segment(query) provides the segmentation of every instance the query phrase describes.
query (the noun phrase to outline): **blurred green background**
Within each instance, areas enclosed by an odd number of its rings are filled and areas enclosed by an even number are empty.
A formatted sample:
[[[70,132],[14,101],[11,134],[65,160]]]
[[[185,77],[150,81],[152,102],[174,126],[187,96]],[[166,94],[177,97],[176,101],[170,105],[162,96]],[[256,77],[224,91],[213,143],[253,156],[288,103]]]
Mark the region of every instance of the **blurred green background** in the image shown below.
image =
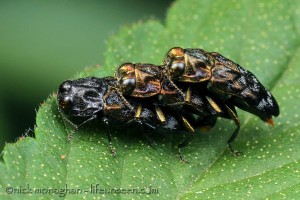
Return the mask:
[[[52,92],[56,91],[59,84],[87,66],[99,64],[102,66],[107,38],[117,32],[121,26],[142,20],[153,18],[164,20],[167,8],[171,5],[172,1],[168,0],[161,1],[157,0],[147,1],[129,0],[125,1],[119,0],[78,0],[44,1],[34,0],[20,1],[0,0],[0,97],[0,152],[6,142],[13,142],[25,133],[27,129],[35,127],[35,113],[39,106]],[[28,135],[34,135],[30,131]]]

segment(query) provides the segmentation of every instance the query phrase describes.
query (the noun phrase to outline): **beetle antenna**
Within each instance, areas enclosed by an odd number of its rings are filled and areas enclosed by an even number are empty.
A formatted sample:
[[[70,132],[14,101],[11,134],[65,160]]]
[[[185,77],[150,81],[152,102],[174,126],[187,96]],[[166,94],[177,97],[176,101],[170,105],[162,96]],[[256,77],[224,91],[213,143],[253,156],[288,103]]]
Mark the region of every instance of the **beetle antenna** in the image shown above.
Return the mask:
[[[89,118],[82,122],[81,124],[77,125],[70,120],[59,110],[59,112],[64,122],[66,122],[72,126],[73,128],[69,134],[68,134],[67,138],[67,142],[69,142],[72,138],[74,134],[78,129],[79,127],[92,120],[96,118],[97,116],[98,115],[93,115]]]

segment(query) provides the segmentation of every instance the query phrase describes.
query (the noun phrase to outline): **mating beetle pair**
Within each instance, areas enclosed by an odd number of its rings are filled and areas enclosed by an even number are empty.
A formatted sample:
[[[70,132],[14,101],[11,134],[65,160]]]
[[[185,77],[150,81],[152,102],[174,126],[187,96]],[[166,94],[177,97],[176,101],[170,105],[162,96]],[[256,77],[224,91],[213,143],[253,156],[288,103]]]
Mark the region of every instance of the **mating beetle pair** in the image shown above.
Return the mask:
[[[279,107],[275,99],[272,95],[258,80],[253,74],[232,61],[215,52],[210,53],[200,49],[183,49],[179,47],[174,47],[166,54],[163,65],[159,66],[148,64],[137,64],[127,63],[123,64],[116,70],[115,78],[100,78],[81,79],[70,82],[66,82],[61,85],[58,94],[59,108],[65,114],[71,116],[87,117],[88,121],[101,115],[101,117],[110,120],[116,120],[127,123],[135,121],[149,127],[155,127],[175,129],[185,129],[192,133],[194,132],[195,128],[213,127],[216,121],[217,117],[232,119],[235,123],[237,127],[229,139],[228,144],[231,151],[235,156],[240,153],[233,150],[230,143],[236,138],[240,128],[240,122],[234,107],[238,107],[259,117],[266,122],[273,125],[272,116],[279,116]],[[181,147],[185,146],[192,137],[190,137],[178,146]],[[77,107],[81,107],[81,114],[76,114]],[[96,85],[95,81],[102,82],[102,86]],[[108,102],[114,102],[114,105],[110,107]]]
[[[182,130],[190,130],[194,126],[201,123],[200,118],[196,118],[191,114],[187,112],[179,116],[178,114],[165,107],[161,108],[155,105],[160,104],[153,99],[147,99],[143,102],[138,99],[129,97],[125,98],[118,88],[116,79],[112,77],[99,78],[93,77],[88,77],[70,81],[71,80],[66,81],[60,85],[58,93],[59,110],[63,113],[63,118],[74,126],[74,130],[68,135],[68,141],[70,140],[74,132],[82,125],[97,118],[101,120],[105,126],[112,154],[115,155],[115,151],[112,146],[110,132],[110,125],[115,123],[127,125],[133,124],[139,126],[148,137],[147,132],[155,130],[164,129],[169,131]],[[69,119],[65,116],[81,118],[84,120],[81,124],[76,125]],[[191,138],[191,136],[177,146],[181,148],[186,145]],[[186,123],[188,117],[192,124]],[[185,161],[181,155],[180,156],[181,160]]]

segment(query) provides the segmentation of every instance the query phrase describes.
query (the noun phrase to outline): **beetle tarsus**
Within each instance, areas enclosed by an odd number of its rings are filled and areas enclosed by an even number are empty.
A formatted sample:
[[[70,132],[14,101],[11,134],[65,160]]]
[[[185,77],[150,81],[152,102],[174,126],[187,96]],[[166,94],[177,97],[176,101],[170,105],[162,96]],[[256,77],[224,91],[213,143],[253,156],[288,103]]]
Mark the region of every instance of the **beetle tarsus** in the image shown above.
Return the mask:
[[[179,154],[179,158],[180,162],[185,163],[189,163],[189,161],[184,158],[181,152],[181,148],[179,148],[178,152]]]
[[[231,144],[236,138],[239,132],[240,128],[240,121],[237,114],[235,109],[234,108],[230,108],[229,106],[225,104],[226,110],[227,108],[227,113],[228,113],[232,120],[234,120],[235,123],[237,127],[236,128],[232,135],[230,137],[228,141],[227,142],[230,146],[230,142]]]
[[[178,149],[179,156],[180,162],[187,163],[189,163],[188,160],[186,160],[183,156],[181,152],[181,149],[188,145],[188,144],[194,137],[194,133],[191,133],[193,134],[189,134],[191,135],[184,140],[184,141],[177,145]]]
[[[112,144],[112,140],[110,132],[109,121],[108,119],[104,117],[105,118],[102,118],[103,123],[105,124],[107,137],[108,139],[110,151],[112,156],[114,157],[116,156],[116,152],[115,149]]]
[[[228,145],[230,151],[233,156],[239,156],[243,155],[243,153],[239,151],[234,150],[229,142]]]
[[[109,145],[112,157],[115,157],[116,156],[116,152],[114,146],[113,148],[112,143],[109,143]]]
[[[73,131],[69,134],[68,134],[67,138],[67,142],[70,142],[73,136],[74,131]]]

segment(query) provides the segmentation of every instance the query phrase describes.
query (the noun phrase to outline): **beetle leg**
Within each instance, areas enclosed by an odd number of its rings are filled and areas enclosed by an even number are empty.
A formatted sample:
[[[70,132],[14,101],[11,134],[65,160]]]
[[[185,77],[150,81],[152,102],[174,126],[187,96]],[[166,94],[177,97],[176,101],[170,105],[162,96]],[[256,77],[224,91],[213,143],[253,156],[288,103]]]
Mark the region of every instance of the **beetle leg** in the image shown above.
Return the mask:
[[[227,140],[228,146],[231,152],[234,156],[238,156],[242,154],[242,152],[235,151],[232,147],[231,144],[235,139],[237,136],[239,132],[240,128],[240,121],[237,114],[235,109],[233,108],[235,107],[231,108],[229,106],[225,104],[225,106],[229,115],[234,121],[237,127],[233,133],[230,137],[228,141]]]
[[[165,123],[166,121],[165,115],[164,114],[160,107],[156,106],[155,109],[156,113],[158,118],[161,123]]]
[[[234,156],[238,156],[242,154],[242,152],[239,152],[232,149],[231,143],[234,141],[238,134],[240,129],[240,121],[238,117],[237,113],[234,107],[230,108],[227,104],[225,104],[226,112],[232,120],[234,120],[235,123],[237,127],[227,142],[228,144],[228,146],[231,152]],[[207,96],[206,97],[206,98],[210,104],[218,113],[222,113],[223,112],[222,110],[213,99]]]
[[[134,123],[139,123],[137,124],[142,125],[143,128],[144,126],[145,125],[151,129],[153,129],[154,131],[155,127],[148,123],[144,122],[142,122],[140,118],[141,118],[142,108],[142,107],[143,106],[139,105],[135,114],[134,118],[125,123],[127,125]]]
[[[137,119],[139,119],[141,115],[142,110],[142,106],[140,105],[139,105],[136,112],[134,117]]]
[[[186,163],[187,163],[189,162],[185,159],[184,158],[181,152],[181,149],[186,146],[187,146],[189,142],[193,139],[195,134],[194,133],[195,131],[193,127],[192,126],[184,116],[181,116],[183,122],[187,130],[191,133],[184,141],[177,145],[179,154],[179,158],[181,162]]]
[[[97,115],[94,115],[89,118],[85,120],[85,121],[78,125],[75,124],[65,117],[63,115],[63,119],[69,123],[73,128],[73,130],[68,134],[67,138],[67,142],[68,142],[72,139],[73,135],[78,129],[79,127],[85,124],[90,121],[91,121],[97,117]]]
[[[185,102],[190,102],[191,101],[191,97],[192,93],[191,95],[192,91],[191,93],[191,87],[188,87],[188,88],[187,92],[186,90],[185,99],[184,98]]]
[[[134,123],[139,126],[139,128],[142,132],[146,139],[147,139],[151,146],[155,146],[157,145],[154,140],[153,141],[150,137],[150,130],[149,132],[146,128],[145,130],[145,126],[151,129],[151,130],[155,130],[155,127],[150,124],[146,123],[147,122],[143,122],[138,118],[136,118],[131,120],[126,123],[128,125]]]
[[[142,129],[142,131],[146,139],[147,139],[151,146],[155,146],[157,145],[155,141],[151,139],[149,132],[149,131],[145,129],[145,125],[146,126],[152,130],[155,130],[155,127],[148,123],[144,122],[143,122],[138,118],[136,118],[136,122],[137,122],[141,125]],[[165,118],[165,117],[162,111],[159,107],[157,107],[155,108],[158,118],[159,116],[159,120],[163,123],[166,121]],[[139,116],[140,118],[140,115]]]
[[[181,116],[183,122],[185,126],[188,131],[194,133],[195,131],[193,127],[192,126],[184,116]]]
[[[142,111],[142,106],[140,105],[138,106],[133,119],[130,120],[125,123],[127,125],[131,124],[135,122],[139,122],[138,123],[140,122],[140,118]]]
[[[148,123],[144,122],[141,119],[142,107],[143,106],[139,105],[135,114],[134,118],[124,124],[129,125],[133,123],[139,124],[138,125],[142,131],[142,132],[148,141],[150,142],[151,146],[155,146],[157,144],[149,137],[149,133],[147,131],[146,133],[145,126],[146,126],[152,130],[155,130],[155,127]],[[163,118],[164,116],[161,110],[159,109],[161,111]]]
[[[112,141],[110,132],[109,121],[108,119],[104,117],[103,119],[102,117],[102,120],[106,128],[106,133],[108,138],[109,146],[112,156],[116,156],[116,152],[115,149],[112,144]]]
[[[133,119],[130,120],[125,123],[127,125],[129,125],[133,123],[137,123],[142,126],[143,126],[144,123],[142,122],[140,118],[141,118],[142,108],[142,107],[140,104],[137,108],[136,112]],[[148,125],[152,128],[154,126]]]
[[[206,99],[207,99],[209,103],[213,108],[216,112],[220,113],[223,111],[221,109],[213,99],[207,96],[206,95]]]
[[[193,139],[195,134],[193,133],[191,133],[184,141],[177,145],[178,149],[179,156],[180,162],[187,163],[188,163],[188,160],[185,159],[182,154],[181,151],[182,148],[188,145],[189,142]]]

